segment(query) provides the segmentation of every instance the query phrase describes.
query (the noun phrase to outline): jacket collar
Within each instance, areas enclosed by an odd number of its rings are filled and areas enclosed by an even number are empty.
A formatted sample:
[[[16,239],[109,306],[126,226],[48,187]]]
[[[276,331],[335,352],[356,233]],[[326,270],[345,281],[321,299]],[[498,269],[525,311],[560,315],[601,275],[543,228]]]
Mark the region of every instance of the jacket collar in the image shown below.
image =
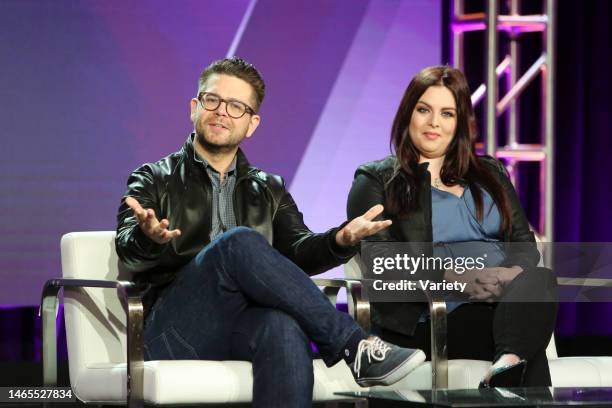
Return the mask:
[[[237,172],[236,174],[238,178],[247,176],[257,171],[257,169],[251,166],[242,150],[239,147],[236,156],[237,159],[236,164],[236,168]],[[188,137],[182,149],[183,153],[187,160],[193,164],[195,164],[195,149],[193,145],[193,141],[196,133],[191,133]]]
[[[417,173],[421,178],[425,178],[426,175],[428,175],[427,171],[429,166],[429,162],[422,162],[417,165]],[[401,170],[399,165],[399,161],[396,160],[394,171],[394,176]],[[468,182],[467,178],[463,177],[458,179],[458,182],[463,185],[467,185],[469,183]]]
[[[392,156],[394,157],[393,164],[393,169],[390,177],[387,183],[389,183],[396,177],[400,176],[401,172],[401,168],[400,163],[396,156]],[[429,162],[425,162],[417,164],[417,176],[419,179],[423,179],[428,176],[427,170],[429,166]]]

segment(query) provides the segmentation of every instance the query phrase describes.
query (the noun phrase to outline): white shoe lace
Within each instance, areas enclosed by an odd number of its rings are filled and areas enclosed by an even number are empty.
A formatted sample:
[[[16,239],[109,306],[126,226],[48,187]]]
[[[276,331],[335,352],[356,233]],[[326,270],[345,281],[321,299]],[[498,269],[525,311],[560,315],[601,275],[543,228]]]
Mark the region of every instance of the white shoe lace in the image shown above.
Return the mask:
[[[373,360],[378,361],[382,361],[386,358],[386,353],[391,350],[391,347],[384,342],[378,337],[375,337],[371,340],[364,339],[359,343],[354,364],[354,370],[357,376],[361,375],[360,374],[361,362],[361,358],[363,353],[367,352],[368,361],[370,364]]]

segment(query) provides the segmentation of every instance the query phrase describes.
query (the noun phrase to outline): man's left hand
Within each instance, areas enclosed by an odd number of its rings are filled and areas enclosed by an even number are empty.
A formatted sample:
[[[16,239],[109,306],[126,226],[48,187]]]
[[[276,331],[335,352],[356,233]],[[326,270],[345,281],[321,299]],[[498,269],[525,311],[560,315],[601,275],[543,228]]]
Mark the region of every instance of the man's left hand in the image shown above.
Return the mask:
[[[363,215],[354,219],[347,224],[340,230],[336,233],[336,240],[337,244],[343,247],[353,246],[360,242],[364,238],[374,234],[388,227],[392,224],[392,220],[372,221],[385,209],[380,203],[371,208]]]

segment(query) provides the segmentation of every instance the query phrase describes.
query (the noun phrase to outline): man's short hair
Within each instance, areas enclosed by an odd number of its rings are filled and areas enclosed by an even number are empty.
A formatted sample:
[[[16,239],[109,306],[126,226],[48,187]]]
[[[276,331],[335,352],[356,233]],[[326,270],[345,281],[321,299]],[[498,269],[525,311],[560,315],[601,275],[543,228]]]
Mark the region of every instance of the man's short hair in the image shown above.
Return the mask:
[[[265,84],[260,74],[253,64],[251,64],[241,58],[234,56],[235,57],[221,59],[213,62],[201,73],[198,83],[198,93],[204,89],[207,79],[213,74],[223,74],[233,76],[241,79],[250,84],[254,92],[255,98],[255,103],[254,110],[258,112],[265,95]]]

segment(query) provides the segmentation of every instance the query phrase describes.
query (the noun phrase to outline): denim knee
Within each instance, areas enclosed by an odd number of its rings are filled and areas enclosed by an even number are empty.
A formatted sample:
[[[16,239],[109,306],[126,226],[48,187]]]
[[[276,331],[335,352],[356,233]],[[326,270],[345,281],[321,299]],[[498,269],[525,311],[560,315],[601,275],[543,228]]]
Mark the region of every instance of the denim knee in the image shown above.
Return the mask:
[[[260,336],[258,336],[258,344],[254,345],[255,347],[264,348],[273,352],[276,351],[281,354],[289,352],[293,354],[297,351],[305,351],[307,356],[311,355],[310,341],[301,327],[294,318],[279,310],[273,309],[269,309],[266,313],[261,329]]]
[[[242,226],[232,228],[232,229],[220,235],[200,250],[197,256],[202,257],[206,256],[207,253],[216,254],[212,256],[218,256],[219,251],[223,253],[234,248],[239,247],[243,250],[246,248],[252,248],[254,243],[260,242],[265,244],[269,244],[262,235],[256,231],[250,228]],[[244,245],[247,241],[249,245]]]
[[[237,245],[245,249],[245,243],[248,243],[247,248],[252,246],[255,243],[268,244],[265,238],[258,232],[250,228],[242,226],[239,226],[228,231],[219,236],[217,239],[211,242],[212,246],[218,248],[231,248]]]
[[[226,241],[234,242],[236,241],[241,242],[245,240],[265,240],[263,236],[258,232],[248,227],[240,226],[227,231],[219,239]]]

